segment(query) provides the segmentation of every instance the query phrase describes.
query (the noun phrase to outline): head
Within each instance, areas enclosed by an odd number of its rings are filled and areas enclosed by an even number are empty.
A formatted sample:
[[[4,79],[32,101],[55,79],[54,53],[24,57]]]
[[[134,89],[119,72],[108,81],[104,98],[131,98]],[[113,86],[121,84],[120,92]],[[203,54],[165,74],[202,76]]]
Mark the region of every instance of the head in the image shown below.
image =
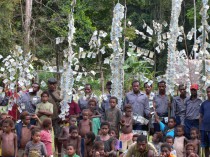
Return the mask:
[[[2,128],[3,126],[3,131],[6,133],[10,133],[14,125],[14,121],[13,123],[12,119],[8,119],[10,118],[6,119],[3,121],[3,125]]]
[[[108,134],[110,129],[110,125],[109,122],[105,122],[107,121],[103,122],[102,122],[100,127],[101,129],[101,134],[103,135],[107,135]]]
[[[161,145],[161,155],[164,157],[169,157],[170,155],[171,150],[171,146],[169,144],[165,143]]]
[[[188,156],[192,153],[195,153],[195,145],[193,143],[189,143],[185,146],[186,152],[187,157]]]
[[[183,84],[179,85],[178,89],[179,87],[180,96],[185,97],[186,97],[186,86]]]
[[[70,117],[69,121],[69,125],[72,126],[76,126],[77,119],[74,117]]]
[[[208,100],[210,100],[210,86],[209,87],[208,86],[206,90],[207,94]]]
[[[132,106],[130,104],[126,104],[124,107],[125,116],[127,117],[131,117],[132,115]]]
[[[184,126],[183,125],[179,125],[177,126],[175,132],[176,130],[176,136],[178,136],[179,137],[184,135]]]
[[[87,134],[86,132],[85,139],[85,143],[87,144],[94,143],[95,138],[95,134],[92,132],[88,132]]]
[[[199,89],[198,84],[192,84],[190,88],[191,93],[191,97],[197,97],[197,90]]]
[[[88,105],[91,111],[92,109],[92,111],[96,110],[97,104],[96,100],[95,99],[91,99],[88,101]]]
[[[104,143],[101,141],[95,141],[93,146],[93,150],[94,148],[95,152],[99,152],[100,156],[104,156],[105,152],[104,151]]]
[[[92,86],[90,84],[86,84],[84,90],[85,94],[88,95],[92,93]]]
[[[147,146],[147,137],[144,135],[139,135],[137,139],[137,148],[139,152],[144,152],[146,150]]]
[[[163,81],[158,82],[158,83],[159,94],[163,94],[161,95],[165,94],[166,90],[166,82],[162,80]]]
[[[139,94],[140,88],[140,82],[138,80],[134,80],[132,83],[132,86],[133,92],[137,94],[138,92]]]
[[[70,156],[72,156],[76,153],[76,149],[74,145],[72,144],[71,144],[67,146],[66,154]]]
[[[83,109],[82,114],[83,120],[87,120],[89,117],[89,110],[87,109]]]
[[[3,120],[5,120],[7,118],[8,114],[6,113],[1,113],[0,119]]]
[[[198,139],[199,134],[199,130],[197,128],[193,127],[190,129],[190,138],[193,139]]]
[[[44,91],[41,95],[41,100],[44,104],[45,103],[48,101],[49,97],[49,93],[46,91]]]
[[[32,139],[34,143],[40,142],[40,138],[41,140],[40,135],[40,130],[38,129],[32,129],[31,133]]]
[[[139,134],[134,134],[132,138],[133,143],[136,142],[137,142],[137,137],[138,139]]]
[[[117,136],[117,131],[113,128],[111,128],[110,131],[110,136],[114,138],[118,137]]]
[[[172,147],[174,143],[174,138],[171,136],[167,136],[165,140],[165,142],[171,146]]]
[[[42,125],[43,129],[51,130],[52,128],[52,120],[49,118],[47,118],[43,120]]]
[[[111,89],[112,82],[110,81],[109,80],[106,84],[106,88],[109,94],[110,92],[111,94],[111,91],[112,87]]]
[[[28,112],[27,111],[23,111],[20,116],[20,118],[23,123],[23,124],[27,125],[30,124],[30,120],[31,118]]]
[[[74,139],[78,137],[78,127],[76,126],[70,126],[69,131],[69,133],[72,139],[73,138]]]
[[[118,103],[118,101],[117,97],[112,96],[109,101],[110,106],[111,108],[115,108]]]
[[[152,89],[152,84],[150,85],[149,86],[147,81],[145,84],[144,82],[144,86],[146,94],[150,95],[149,94],[151,93]]]
[[[40,87],[41,86],[37,83],[33,83],[32,85],[33,93],[37,93],[39,91]]]
[[[57,80],[54,78],[50,78],[48,81],[48,89],[51,91],[55,91],[57,86]]]
[[[159,143],[161,140],[163,135],[162,132],[156,132],[153,134],[152,141],[152,142],[157,143]]]
[[[168,128],[171,129],[175,127],[176,123],[176,119],[173,117],[169,117],[168,124]]]

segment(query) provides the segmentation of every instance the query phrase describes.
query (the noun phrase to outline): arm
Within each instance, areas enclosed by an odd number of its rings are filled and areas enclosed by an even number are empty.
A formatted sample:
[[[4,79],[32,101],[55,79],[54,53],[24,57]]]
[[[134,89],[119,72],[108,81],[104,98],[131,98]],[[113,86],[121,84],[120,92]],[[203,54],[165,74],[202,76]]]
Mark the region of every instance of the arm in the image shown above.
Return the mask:
[[[151,149],[150,151],[149,149],[148,154],[147,156],[150,157],[154,157],[154,153]]]
[[[24,157],[28,157],[29,152],[29,148],[27,143],[26,145],[24,155]]]
[[[151,116],[150,115],[149,101],[150,100],[146,97],[144,104],[144,112],[147,117]]]
[[[77,154],[80,154],[81,150],[81,138],[82,137],[78,136],[77,149]]]
[[[92,123],[91,119],[89,123],[90,127],[90,131],[92,132]]]
[[[54,113],[47,111],[43,110],[39,110],[41,111],[38,111],[38,114],[49,116],[52,116],[53,114]]]
[[[40,154],[44,156],[47,157],[47,153],[46,146],[43,144],[41,147],[41,153],[43,154]]]

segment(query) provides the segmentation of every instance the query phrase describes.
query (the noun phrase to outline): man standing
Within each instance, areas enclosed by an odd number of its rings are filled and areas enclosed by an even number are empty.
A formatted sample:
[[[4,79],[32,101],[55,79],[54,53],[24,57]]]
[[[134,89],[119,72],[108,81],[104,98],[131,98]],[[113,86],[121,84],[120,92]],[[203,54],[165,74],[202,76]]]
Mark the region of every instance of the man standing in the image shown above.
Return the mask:
[[[158,94],[154,96],[153,102],[153,106],[155,110],[155,111],[160,118],[161,118],[163,123],[166,124],[168,121],[168,116],[169,104],[169,100],[167,95],[166,94],[166,82],[164,81],[160,81],[159,83],[158,81],[158,85],[159,93]],[[158,123],[154,123],[154,129],[155,133],[156,131],[160,131],[160,127]]]
[[[132,82],[132,85],[133,91],[130,92],[126,94],[125,100],[124,104],[131,104],[133,109],[134,114],[136,114],[143,117],[149,117],[150,113],[149,105],[149,101],[146,95],[147,94],[141,93],[139,88],[140,86],[140,82],[137,80],[136,80]],[[139,122],[137,122],[133,127],[134,130],[142,130],[142,124]]]
[[[186,108],[184,124],[185,126],[185,133],[187,138],[189,139],[190,137],[190,128],[195,127],[199,129],[199,116],[200,106],[202,102],[202,100],[197,97],[197,90],[199,89],[198,84],[192,84],[190,88],[191,94],[191,96],[190,97],[186,99],[185,104]]]
[[[186,108],[185,104],[184,106],[186,99],[186,86],[182,84],[183,85],[179,85],[178,89],[179,88],[180,95],[173,98],[172,105],[172,109],[171,116],[176,118],[176,124],[179,125],[181,124],[182,125],[184,124],[184,120]]]

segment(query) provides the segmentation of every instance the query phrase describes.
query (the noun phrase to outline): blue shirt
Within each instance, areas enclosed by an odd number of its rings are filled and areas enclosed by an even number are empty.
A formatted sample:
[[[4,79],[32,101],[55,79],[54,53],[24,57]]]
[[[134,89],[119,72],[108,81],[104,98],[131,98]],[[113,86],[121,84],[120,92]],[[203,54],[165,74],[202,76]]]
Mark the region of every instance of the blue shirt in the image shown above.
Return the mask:
[[[158,115],[159,116],[161,117],[168,116],[168,110],[169,100],[167,95],[162,95],[158,94],[154,96],[153,103],[154,101],[156,111]]]
[[[185,119],[191,120],[195,120],[200,118],[199,117],[200,106],[202,102],[202,100],[198,98],[197,98],[193,100],[192,100],[189,98],[191,97],[187,98],[185,102],[186,108],[186,112]]]
[[[175,134],[174,129],[175,128],[171,129],[167,129],[166,125],[161,122],[158,124],[160,125],[160,129],[164,134],[165,136],[169,136],[174,137]]]
[[[200,109],[200,113],[202,116],[202,121],[200,125],[200,130],[209,131],[210,131],[210,101],[208,100],[204,101],[201,105]]]

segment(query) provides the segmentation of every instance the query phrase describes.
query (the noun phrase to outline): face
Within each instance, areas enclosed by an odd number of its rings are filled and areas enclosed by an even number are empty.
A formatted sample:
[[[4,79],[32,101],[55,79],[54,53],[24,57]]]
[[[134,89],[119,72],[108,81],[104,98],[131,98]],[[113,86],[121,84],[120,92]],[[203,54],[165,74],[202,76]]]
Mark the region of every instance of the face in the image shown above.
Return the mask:
[[[70,134],[72,138],[77,138],[78,136],[78,130],[72,130],[72,132]]]
[[[197,91],[198,90],[194,89],[189,90],[191,91],[191,96],[197,96]]]
[[[94,102],[89,102],[89,106],[91,110],[95,110],[96,108],[96,103]]]
[[[109,103],[111,108],[116,108],[114,107],[118,104],[117,103],[115,99],[110,99]]]
[[[67,155],[74,155],[75,154],[75,150],[73,146],[68,146],[67,149]]]
[[[7,133],[9,133],[10,132],[12,128],[9,124],[5,123],[4,123],[2,127],[3,127],[3,131]]]
[[[150,94],[152,90],[152,87],[147,84],[145,84],[145,92],[148,94]]]
[[[82,113],[83,119],[86,120],[89,118],[89,112],[86,112],[86,111]]]
[[[209,100],[210,98],[210,88],[208,88],[207,91],[207,96]]]
[[[133,142],[137,142],[137,138],[139,137],[133,137],[132,140]]]
[[[76,120],[77,122],[76,118],[71,118],[69,122],[70,126],[76,125]]]
[[[137,148],[139,151],[140,152],[144,152],[146,148],[147,144],[146,141],[141,141],[143,142],[138,142],[137,144]]]
[[[126,109],[125,114],[125,116],[130,117],[131,117],[132,113],[132,110],[130,109]]]
[[[134,84],[133,82],[132,88],[134,93],[138,93],[139,91],[139,82],[135,82]]]
[[[86,85],[84,91],[85,89],[85,94],[90,94],[92,91],[90,85]]]
[[[169,157],[170,155],[170,151],[167,147],[163,147],[161,151],[161,155],[164,157]]]
[[[192,130],[190,133],[191,140],[192,139],[196,139],[198,136],[196,130]]]
[[[33,93],[34,91],[35,93],[39,91],[39,85],[37,84],[32,84]]]
[[[180,87],[179,89],[180,95],[185,96],[186,96],[186,87]]]
[[[116,137],[116,134],[114,130],[111,130],[110,133],[111,138],[112,137]]]
[[[32,137],[33,141],[35,142],[39,142],[40,140],[40,132],[36,132]]]
[[[109,127],[107,125],[103,125],[101,128],[101,134],[103,135],[107,135],[109,131]]]
[[[178,127],[176,130],[177,137],[178,136],[183,136],[184,134],[184,133],[183,129]]]
[[[58,84],[54,83],[49,83],[48,86],[49,90],[54,91],[56,90],[56,85]]]
[[[100,153],[100,156],[104,156],[105,152],[104,154],[104,146],[102,146],[98,149],[100,150],[96,150]]]
[[[47,102],[49,98],[47,94],[43,94],[41,98],[42,102],[46,103]]]
[[[153,143],[154,142],[158,142],[158,138],[156,133],[155,133],[152,138]]]
[[[166,139],[166,143],[168,143],[171,147],[173,144],[173,139],[168,139],[170,138]]]
[[[108,92],[109,93],[110,93],[112,88],[111,89],[111,85],[107,85],[106,88]]]
[[[165,93],[166,86],[165,83],[159,83],[158,87],[159,91],[159,93]]]
[[[30,116],[26,116],[24,120],[23,121],[24,124],[27,125],[31,122],[30,121],[31,117]]]
[[[194,153],[194,149],[193,146],[188,146],[186,149],[186,154],[188,155],[192,153]]]
[[[168,123],[168,127],[171,129],[172,127],[173,129],[176,124],[174,120],[173,119],[169,119]]]

